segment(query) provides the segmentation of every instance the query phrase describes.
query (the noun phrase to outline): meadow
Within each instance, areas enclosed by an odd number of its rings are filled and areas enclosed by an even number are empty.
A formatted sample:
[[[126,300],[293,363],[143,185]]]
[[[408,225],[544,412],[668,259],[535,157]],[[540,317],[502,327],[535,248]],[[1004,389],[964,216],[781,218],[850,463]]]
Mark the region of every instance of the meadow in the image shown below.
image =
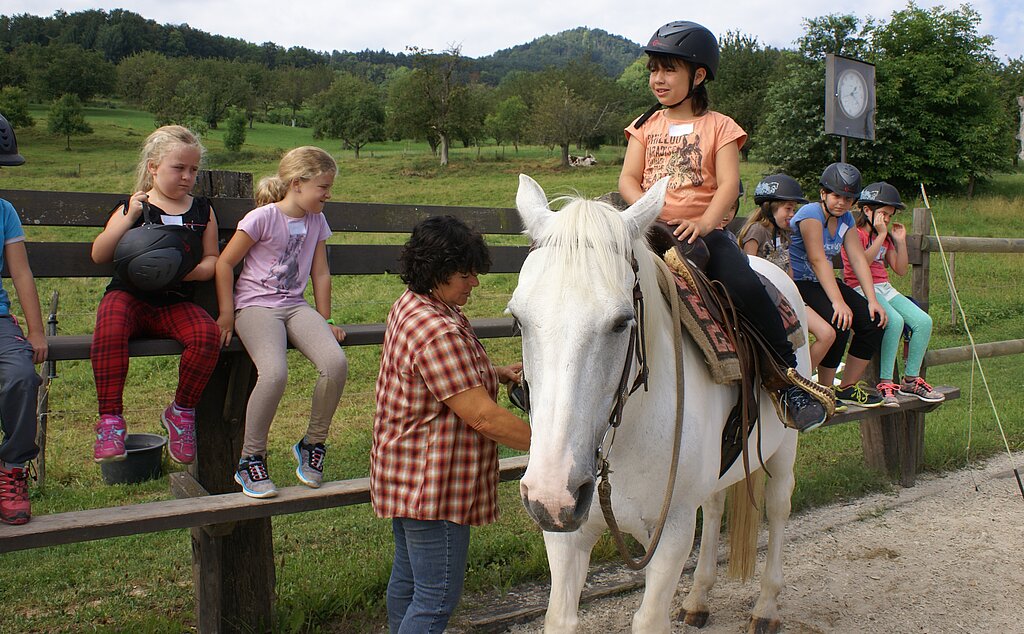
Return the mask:
[[[0,555],[0,630],[4,632],[188,632],[193,622],[190,544],[186,531],[174,531]],[[550,195],[575,192],[594,197],[615,189],[624,147],[607,147],[595,152],[598,166],[563,170],[555,148],[530,146],[452,148],[450,165],[442,169],[425,144],[402,141],[366,146],[357,160],[336,141],[313,140],[310,130],[257,123],[239,153],[227,152],[216,129],[205,136],[208,168],[271,174],[283,150],[305,144],[322,145],[338,158],[340,172],[333,189],[334,200],[415,204],[513,207],[519,172],[535,177]],[[274,518],[278,593],[276,632],[371,632],[383,622],[383,598],[391,563],[391,526],[364,505]],[[34,110],[37,126],[16,131],[26,165],[0,171],[0,197],[5,189],[129,192],[139,147],[154,125],[148,113],[115,108],[90,108],[85,114],[96,133],[71,139],[71,151],[64,150],[64,139],[45,133],[45,110]],[[51,388],[46,485],[31,491],[35,515],[170,498],[166,477],[145,484],[106,486],[89,452],[97,410],[89,362],[62,362]],[[474,532],[467,579],[468,601],[496,601],[518,582],[544,578],[547,569],[541,534],[520,508],[516,482],[501,485],[502,520]],[[933,472],[961,468],[1005,447],[977,375],[967,363],[932,368],[931,383],[960,385],[964,396],[927,415],[924,468]],[[801,437],[793,511],[891,488],[887,475],[864,467],[857,425],[841,425]],[[1018,338],[1024,330],[1024,300],[1019,281],[1024,267],[1018,254],[958,254],[956,282],[974,338],[979,342]],[[379,347],[346,347],[350,362],[350,380],[332,428],[325,476],[332,480],[367,476]],[[983,183],[974,197],[930,196],[940,235],[1024,237],[1024,173],[1000,174]],[[133,359],[125,399],[130,431],[160,432],[159,413],[174,392],[177,358]],[[303,356],[293,354],[287,392],[271,432],[270,470],[279,486],[293,484],[289,447],[304,430],[313,371]],[[404,286],[396,276],[334,277],[333,303],[338,323],[380,322]],[[1008,357],[983,362],[1010,448],[1024,448],[1024,401],[1019,394],[1021,359]],[[60,330],[65,335],[91,332],[105,280],[39,280],[40,295],[47,306],[52,289],[61,293]],[[930,310],[935,322],[933,349],[968,344],[963,323],[950,317],[950,295],[938,256],[933,254]],[[499,317],[516,283],[515,275],[485,275],[465,311],[472,317]],[[91,240],[95,232],[27,228],[29,240],[69,239]],[[515,339],[484,342],[495,362],[509,363],[519,356]],[[740,165],[748,195],[740,213],[753,206],[749,194],[769,166],[753,162]],[[402,240],[402,236],[335,235],[333,241]],[[595,557],[614,559],[613,548],[602,542]],[[494,236],[491,244],[515,243],[523,238]],[[922,205],[913,192],[904,192],[910,207]],[[908,293],[909,279],[896,284]]]

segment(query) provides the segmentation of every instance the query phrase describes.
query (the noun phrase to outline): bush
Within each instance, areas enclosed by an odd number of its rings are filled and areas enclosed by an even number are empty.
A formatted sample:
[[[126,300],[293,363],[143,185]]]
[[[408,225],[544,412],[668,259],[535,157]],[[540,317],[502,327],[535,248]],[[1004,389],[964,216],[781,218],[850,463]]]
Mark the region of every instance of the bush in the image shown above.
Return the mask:
[[[236,109],[232,111],[227,120],[227,128],[224,137],[224,144],[227,149],[232,152],[238,152],[241,148],[245,141],[246,135],[246,119],[244,113]]]

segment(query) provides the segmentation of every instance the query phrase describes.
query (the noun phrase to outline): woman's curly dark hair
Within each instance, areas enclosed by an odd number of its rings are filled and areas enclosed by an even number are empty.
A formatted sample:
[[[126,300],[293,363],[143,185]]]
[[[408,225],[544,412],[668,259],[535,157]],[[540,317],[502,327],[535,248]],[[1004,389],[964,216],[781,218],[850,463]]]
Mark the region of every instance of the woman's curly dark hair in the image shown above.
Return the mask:
[[[460,220],[450,215],[429,217],[416,225],[399,258],[401,268],[400,277],[414,293],[426,294],[439,284],[445,282],[455,273],[485,274],[490,270],[491,260],[488,248],[481,234],[473,230]]]

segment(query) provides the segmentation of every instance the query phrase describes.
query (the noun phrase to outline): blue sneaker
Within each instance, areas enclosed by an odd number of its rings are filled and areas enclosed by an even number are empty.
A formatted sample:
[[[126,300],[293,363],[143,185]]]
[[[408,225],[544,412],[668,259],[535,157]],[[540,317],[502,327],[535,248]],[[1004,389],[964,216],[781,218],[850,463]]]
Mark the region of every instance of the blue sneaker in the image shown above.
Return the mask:
[[[307,444],[303,438],[297,443],[293,447],[293,454],[298,462],[296,473],[299,480],[304,484],[312,488],[318,488],[322,485],[323,473],[323,467],[326,450],[324,443]]]
[[[259,455],[252,455],[241,460],[234,475],[234,479],[242,488],[244,495],[255,498],[269,498],[277,495],[277,489],[270,477],[263,457]]]

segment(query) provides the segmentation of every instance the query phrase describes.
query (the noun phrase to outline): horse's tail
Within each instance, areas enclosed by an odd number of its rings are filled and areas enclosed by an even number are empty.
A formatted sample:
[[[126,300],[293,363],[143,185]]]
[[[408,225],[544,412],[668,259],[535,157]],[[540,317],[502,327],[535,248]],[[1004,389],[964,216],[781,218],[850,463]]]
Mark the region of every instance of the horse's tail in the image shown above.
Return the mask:
[[[753,493],[754,499],[752,504],[745,479],[730,486],[727,492],[727,524],[729,536],[729,559],[727,573],[728,577],[745,581],[753,577],[757,555],[757,542],[764,505],[765,473],[762,468],[750,474],[750,489]]]

